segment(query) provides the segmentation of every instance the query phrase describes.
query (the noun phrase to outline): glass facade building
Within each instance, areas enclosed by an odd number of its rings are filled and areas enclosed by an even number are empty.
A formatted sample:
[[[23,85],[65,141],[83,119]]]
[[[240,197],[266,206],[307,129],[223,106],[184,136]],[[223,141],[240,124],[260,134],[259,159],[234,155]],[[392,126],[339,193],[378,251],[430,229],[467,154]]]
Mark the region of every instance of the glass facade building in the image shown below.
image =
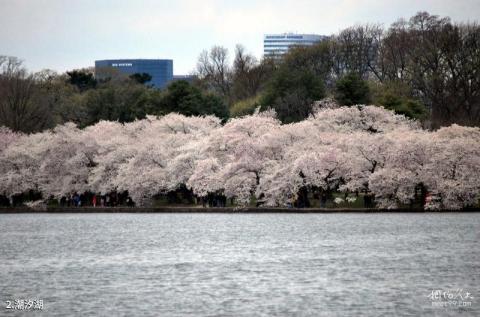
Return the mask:
[[[173,60],[167,59],[112,59],[110,60],[99,60],[95,61],[95,74],[98,79],[108,77],[112,71],[117,71],[123,74],[129,75],[137,73],[147,73],[152,77],[151,81],[145,84],[151,85],[157,88],[165,88],[173,79]]]
[[[309,46],[321,41],[327,38],[326,36],[313,34],[304,34],[285,33],[281,34],[268,34],[264,35],[264,56],[281,56],[285,54],[291,47],[296,46]]]

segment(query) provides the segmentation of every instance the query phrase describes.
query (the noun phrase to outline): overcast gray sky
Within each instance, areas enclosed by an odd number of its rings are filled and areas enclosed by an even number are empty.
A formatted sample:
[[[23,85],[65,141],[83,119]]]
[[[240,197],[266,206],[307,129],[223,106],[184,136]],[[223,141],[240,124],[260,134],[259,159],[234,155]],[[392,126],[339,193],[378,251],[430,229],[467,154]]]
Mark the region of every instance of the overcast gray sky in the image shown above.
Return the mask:
[[[201,51],[215,45],[220,45],[228,48],[232,57],[235,45],[240,42],[254,55],[261,58],[263,46],[262,40],[265,33],[297,32],[330,35],[346,27],[360,23],[382,23],[386,26],[401,17],[409,18],[418,11],[427,11],[432,14],[451,17],[455,21],[475,21],[480,19],[480,0],[316,0],[270,0],[263,1],[241,0],[230,1],[200,0],[152,1],[92,0],[0,0],[0,55],[12,55],[23,59],[30,70],[35,71],[47,68],[62,72],[69,69],[93,66],[95,59],[124,58],[163,58],[174,59],[174,74],[187,74],[195,68],[197,58]]]

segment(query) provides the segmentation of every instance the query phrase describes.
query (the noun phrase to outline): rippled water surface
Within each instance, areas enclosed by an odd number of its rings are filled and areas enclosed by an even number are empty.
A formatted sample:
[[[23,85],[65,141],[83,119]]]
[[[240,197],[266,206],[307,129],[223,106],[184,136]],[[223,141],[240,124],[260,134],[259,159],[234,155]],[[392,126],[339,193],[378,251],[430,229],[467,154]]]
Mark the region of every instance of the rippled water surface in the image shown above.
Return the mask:
[[[53,316],[270,316],[274,315],[297,316],[457,316],[480,316],[480,213],[432,214],[2,214],[0,218],[0,315]],[[431,290],[457,290],[471,293],[468,307],[432,308]],[[43,311],[16,311],[5,309],[6,301],[17,299],[44,299]]]

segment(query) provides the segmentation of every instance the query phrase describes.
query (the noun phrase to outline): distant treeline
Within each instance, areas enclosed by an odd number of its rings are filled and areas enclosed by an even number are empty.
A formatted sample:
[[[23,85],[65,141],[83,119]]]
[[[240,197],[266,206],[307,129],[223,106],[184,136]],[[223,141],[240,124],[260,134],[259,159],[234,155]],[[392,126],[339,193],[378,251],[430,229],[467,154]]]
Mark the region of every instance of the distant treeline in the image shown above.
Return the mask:
[[[162,115],[173,111],[187,115],[213,114],[224,119],[253,113],[257,107],[275,109],[280,120],[285,123],[301,121],[311,114],[315,101],[331,96],[341,105],[374,104],[422,121],[427,128],[436,128],[454,123],[469,126],[480,126],[480,27],[475,23],[454,23],[447,17],[440,17],[421,12],[407,20],[400,19],[387,29],[379,25],[357,25],[346,29],[313,46],[292,48],[285,56],[258,60],[240,45],[236,48],[233,63],[229,63],[228,50],[218,45],[200,54],[195,73],[196,79],[192,84],[178,80],[162,91],[149,87],[149,74],[135,74],[130,77],[116,73],[102,80],[96,80],[93,69],[72,70],[61,75],[49,70],[30,74],[16,57],[0,57],[0,124],[16,131],[36,132],[70,121],[84,127],[102,120],[129,122],[150,114]]]

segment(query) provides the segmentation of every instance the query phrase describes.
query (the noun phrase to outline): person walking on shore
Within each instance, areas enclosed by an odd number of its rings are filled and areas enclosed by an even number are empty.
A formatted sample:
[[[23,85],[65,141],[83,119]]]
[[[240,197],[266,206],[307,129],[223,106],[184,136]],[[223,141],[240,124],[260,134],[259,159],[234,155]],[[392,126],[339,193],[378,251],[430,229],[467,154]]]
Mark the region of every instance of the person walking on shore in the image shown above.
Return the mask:
[[[92,199],[92,203],[93,207],[96,207],[97,199],[96,194],[94,194]]]

